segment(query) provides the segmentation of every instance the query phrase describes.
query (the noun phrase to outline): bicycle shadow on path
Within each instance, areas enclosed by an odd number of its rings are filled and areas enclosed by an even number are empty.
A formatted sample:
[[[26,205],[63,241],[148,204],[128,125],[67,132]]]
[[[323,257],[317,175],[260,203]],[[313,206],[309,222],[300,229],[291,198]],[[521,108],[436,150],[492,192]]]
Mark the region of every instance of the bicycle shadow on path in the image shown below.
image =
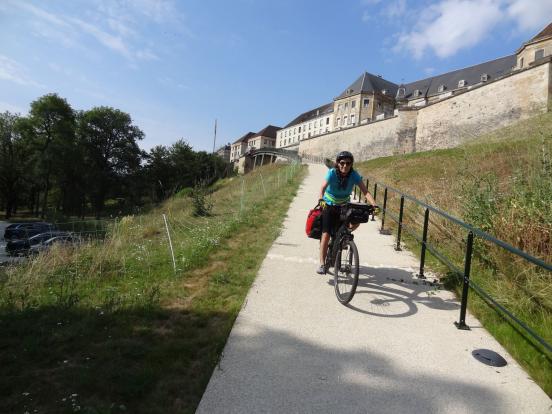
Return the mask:
[[[445,291],[439,283],[434,283],[432,278],[422,279],[413,276],[411,271],[398,268],[360,266],[360,272],[358,286],[352,301],[347,305],[350,309],[364,314],[388,318],[410,317],[419,311],[419,304],[432,309],[443,310],[459,310],[460,306],[450,291]],[[328,283],[333,286],[334,282],[332,277]]]

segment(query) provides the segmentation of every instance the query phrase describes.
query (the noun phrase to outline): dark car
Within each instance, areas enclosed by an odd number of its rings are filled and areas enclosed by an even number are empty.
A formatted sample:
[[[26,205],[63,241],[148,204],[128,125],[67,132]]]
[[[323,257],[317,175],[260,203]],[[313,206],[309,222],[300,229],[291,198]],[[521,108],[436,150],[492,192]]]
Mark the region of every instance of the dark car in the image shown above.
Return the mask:
[[[77,236],[69,233],[65,233],[64,235],[58,235],[54,237],[48,239],[42,242],[31,246],[29,250],[29,254],[37,254],[50,248],[55,244],[72,245],[76,244],[81,243],[81,239]]]
[[[35,235],[46,232],[51,231],[57,230],[56,226],[50,223],[44,222],[27,222],[25,223],[14,223],[9,225],[5,230],[4,235],[4,239],[7,241],[16,239],[21,240],[27,239]]]
[[[15,239],[8,241],[5,248],[7,255],[14,256],[27,255],[32,247],[36,245],[40,244],[52,238],[62,236],[70,236],[69,232],[53,231],[50,231],[42,233],[33,236],[27,239]]]

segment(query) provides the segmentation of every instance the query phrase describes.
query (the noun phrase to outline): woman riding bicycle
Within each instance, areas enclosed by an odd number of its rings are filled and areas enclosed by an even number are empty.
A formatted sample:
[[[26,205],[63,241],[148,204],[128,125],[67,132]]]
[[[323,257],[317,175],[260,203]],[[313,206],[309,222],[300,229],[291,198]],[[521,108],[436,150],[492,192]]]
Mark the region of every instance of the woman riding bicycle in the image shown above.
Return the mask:
[[[334,168],[329,169],[325,176],[319,195],[319,201],[323,208],[322,217],[322,232],[320,244],[320,266],[317,270],[317,274],[325,274],[326,272],[324,265],[331,232],[339,222],[339,206],[346,204],[349,200],[354,186],[357,185],[365,197],[367,203],[374,205],[376,204],[373,198],[368,191],[359,173],[353,169],[354,156],[348,151],[342,151],[337,154]],[[353,226],[353,230],[357,228],[358,224]]]

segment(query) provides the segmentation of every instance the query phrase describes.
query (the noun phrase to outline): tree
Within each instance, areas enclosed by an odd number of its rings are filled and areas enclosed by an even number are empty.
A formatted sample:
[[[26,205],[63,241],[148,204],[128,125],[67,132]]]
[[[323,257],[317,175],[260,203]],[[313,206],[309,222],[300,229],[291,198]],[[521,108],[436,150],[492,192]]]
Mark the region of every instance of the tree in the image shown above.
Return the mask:
[[[137,141],[143,139],[144,134],[138,127],[133,125],[130,115],[119,110],[109,107],[97,107],[83,113],[79,118],[78,135],[83,147],[87,168],[86,177],[87,187],[90,193],[93,206],[97,217],[101,216],[106,198],[117,185],[121,185],[122,181],[140,168],[142,153],[138,146]]]
[[[63,175],[64,168],[76,162],[71,156],[73,150],[67,150],[75,145],[75,115],[73,110],[66,100],[55,94],[48,94],[32,102],[28,118],[21,123],[21,132],[31,144],[31,154],[34,158],[35,171],[34,175],[39,182],[42,193],[41,218],[46,213],[54,169],[58,176]]]
[[[26,160],[27,159],[21,137],[17,130],[18,115],[15,115],[8,112],[0,113],[0,204],[4,204],[5,208],[5,216],[8,220],[14,212],[20,197],[23,191]]]

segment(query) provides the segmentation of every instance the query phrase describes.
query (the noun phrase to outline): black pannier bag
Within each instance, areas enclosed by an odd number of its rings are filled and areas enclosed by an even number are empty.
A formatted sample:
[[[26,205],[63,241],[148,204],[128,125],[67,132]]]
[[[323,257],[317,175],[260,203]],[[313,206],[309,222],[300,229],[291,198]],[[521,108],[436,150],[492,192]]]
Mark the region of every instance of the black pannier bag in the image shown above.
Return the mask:
[[[349,218],[349,222],[353,224],[365,223],[369,221],[369,217],[371,212],[371,206],[367,204],[361,203],[348,203],[346,207],[342,208],[341,217],[342,222],[343,221]]]

